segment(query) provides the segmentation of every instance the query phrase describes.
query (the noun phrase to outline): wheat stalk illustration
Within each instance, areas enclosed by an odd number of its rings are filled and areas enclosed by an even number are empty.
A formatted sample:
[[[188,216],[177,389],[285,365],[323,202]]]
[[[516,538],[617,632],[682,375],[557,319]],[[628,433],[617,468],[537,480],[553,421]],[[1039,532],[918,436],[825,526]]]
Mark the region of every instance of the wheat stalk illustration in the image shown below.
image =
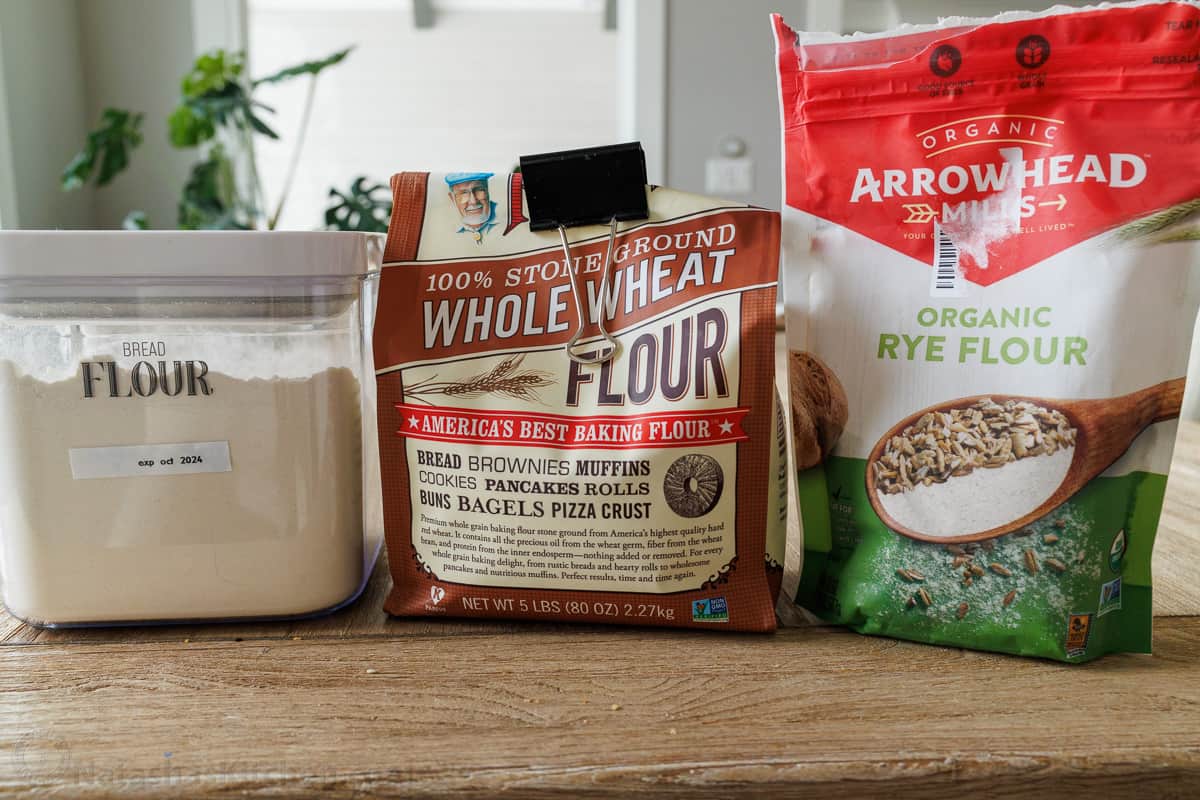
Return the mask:
[[[1120,238],[1128,240],[1144,239],[1158,234],[1175,225],[1189,220],[1200,213],[1200,197],[1172,206],[1130,223],[1117,230],[1117,234]],[[1200,228],[1188,228],[1181,232],[1169,232],[1162,236],[1155,237],[1155,242],[1186,241],[1195,241]]]
[[[436,374],[405,388],[405,397],[432,405],[424,396],[438,394],[450,397],[476,397],[486,394],[495,394],[531,402],[541,402],[537,389],[555,385],[550,373],[537,370],[520,370],[524,354],[506,357],[489,371],[458,381],[439,381]]]

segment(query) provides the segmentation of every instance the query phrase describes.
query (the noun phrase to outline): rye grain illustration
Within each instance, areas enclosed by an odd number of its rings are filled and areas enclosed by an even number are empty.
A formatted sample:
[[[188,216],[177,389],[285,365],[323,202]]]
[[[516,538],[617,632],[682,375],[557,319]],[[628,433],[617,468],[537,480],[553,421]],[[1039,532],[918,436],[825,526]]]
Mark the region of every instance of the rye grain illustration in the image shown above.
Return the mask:
[[[1128,240],[1137,240],[1153,238],[1154,243],[1162,243],[1180,241],[1192,241],[1200,239],[1200,227],[1195,226],[1176,229],[1174,226],[1194,220],[1200,213],[1200,197],[1172,206],[1130,223],[1118,229],[1117,234],[1120,238]]]

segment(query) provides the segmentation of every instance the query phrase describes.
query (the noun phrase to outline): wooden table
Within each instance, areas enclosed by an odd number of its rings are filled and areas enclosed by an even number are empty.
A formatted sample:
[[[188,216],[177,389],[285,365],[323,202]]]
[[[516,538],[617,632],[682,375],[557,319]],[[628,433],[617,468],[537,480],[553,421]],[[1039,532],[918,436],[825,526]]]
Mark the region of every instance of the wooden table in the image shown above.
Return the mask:
[[[63,797],[371,796],[468,794],[483,797],[776,794],[803,797],[962,797],[1091,791],[1146,796],[1194,796],[1200,789],[1200,536],[1200,425],[1183,426],[1156,555],[1155,656],[1112,656],[1082,667],[866,637],[835,628],[805,625],[762,636],[544,625],[394,620],[379,611],[389,580],[381,566],[361,601],[339,614],[307,622],[48,632],[0,616],[0,791],[41,791]]]

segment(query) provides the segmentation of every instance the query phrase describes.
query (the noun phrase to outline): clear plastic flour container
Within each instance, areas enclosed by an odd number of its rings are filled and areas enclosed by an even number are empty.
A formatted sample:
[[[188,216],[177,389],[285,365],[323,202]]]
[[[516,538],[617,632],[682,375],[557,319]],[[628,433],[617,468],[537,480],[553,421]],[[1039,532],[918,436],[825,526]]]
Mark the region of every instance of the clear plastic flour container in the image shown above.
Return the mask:
[[[47,626],[302,616],[336,608],[359,595],[378,550],[381,524],[373,377],[368,344],[380,248],[378,236],[348,233],[176,232],[0,232],[0,561],[3,602],[16,617]]]

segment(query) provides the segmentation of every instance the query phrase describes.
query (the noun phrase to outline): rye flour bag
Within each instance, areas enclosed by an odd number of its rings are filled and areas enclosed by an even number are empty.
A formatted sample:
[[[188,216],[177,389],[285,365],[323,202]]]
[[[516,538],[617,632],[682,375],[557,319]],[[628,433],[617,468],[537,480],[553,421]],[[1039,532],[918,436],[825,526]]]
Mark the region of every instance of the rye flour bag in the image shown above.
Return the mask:
[[[778,266],[778,213],[649,188],[649,220],[620,223],[607,270],[608,226],[570,228],[570,268],[556,231],[531,232],[520,176],[479,173],[403,173],[393,177],[394,209],[386,249],[374,338],[378,383],[380,444],[388,557],[395,585],[385,605],[390,614],[614,623],[770,632],[782,569],[786,483],[781,482],[786,437],[774,390],[775,285]],[[621,343],[614,357],[601,364],[579,364],[564,349],[580,322],[568,268],[576,270],[586,321],[583,341],[601,344],[598,320]]]
[[[1151,556],[1173,447],[1197,306],[1200,235],[1200,8],[1191,3],[1148,2],[1091,9],[1006,14],[991,20],[952,19],[877,35],[803,34],[775,17],[785,156],[784,253],[793,444],[806,554],[797,602],[822,618],[866,633],[1079,662],[1113,651],[1149,652],[1151,641]]]

